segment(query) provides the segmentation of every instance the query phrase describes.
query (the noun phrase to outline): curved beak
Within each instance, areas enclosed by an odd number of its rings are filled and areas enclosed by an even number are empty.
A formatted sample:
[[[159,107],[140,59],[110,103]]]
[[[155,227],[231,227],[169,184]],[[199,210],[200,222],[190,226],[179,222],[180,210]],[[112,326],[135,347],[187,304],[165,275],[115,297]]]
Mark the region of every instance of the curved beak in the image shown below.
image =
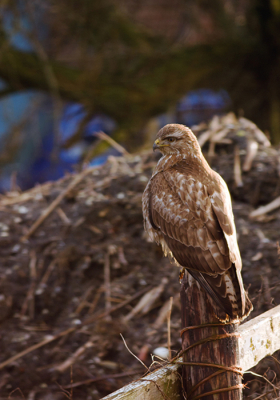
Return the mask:
[[[153,146],[153,151],[154,151],[158,149],[159,149],[159,144],[160,142],[158,138],[154,143]]]

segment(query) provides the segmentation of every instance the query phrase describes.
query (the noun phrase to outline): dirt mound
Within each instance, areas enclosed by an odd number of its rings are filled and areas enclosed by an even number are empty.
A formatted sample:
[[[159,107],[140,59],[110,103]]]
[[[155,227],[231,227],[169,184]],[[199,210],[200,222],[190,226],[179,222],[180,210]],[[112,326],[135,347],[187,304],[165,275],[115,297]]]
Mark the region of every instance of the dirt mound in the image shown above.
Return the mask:
[[[180,337],[179,270],[163,257],[160,248],[148,241],[143,231],[141,204],[142,194],[159,156],[147,151],[139,155],[116,158],[112,156],[104,166],[68,176],[57,182],[44,184],[24,193],[10,193],[0,198],[0,276],[1,280],[0,311],[2,350],[0,364],[1,371],[0,386],[1,398],[7,398],[13,391],[12,398],[43,399],[63,399],[72,381],[74,387],[73,399],[99,399],[141,375],[145,371],[142,365],[129,353],[120,336],[121,332],[130,350],[147,363],[151,363],[150,354],[154,349],[167,343],[166,319],[170,296],[174,297],[171,322],[172,332],[172,350],[180,350]],[[257,141],[249,128],[242,128],[244,134],[240,136],[240,121],[235,121],[232,125],[219,119],[220,127],[203,146],[211,164],[227,181],[233,196],[233,205],[243,263],[244,282],[255,307],[252,317],[280,303],[279,264],[277,250],[280,228],[280,209],[251,220],[249,215],[255,207],[268,203],[280,196],[279,173],[280,152],[264,143],[259,142],[249,170],[241,171],[249,151],[248,142]],[[229,130],[213,147],[213,138],[224,128]],[[205,126],[195,128],[199,137],[212,127]],[[134,307],[146,294],[144,308],[138,310]]]

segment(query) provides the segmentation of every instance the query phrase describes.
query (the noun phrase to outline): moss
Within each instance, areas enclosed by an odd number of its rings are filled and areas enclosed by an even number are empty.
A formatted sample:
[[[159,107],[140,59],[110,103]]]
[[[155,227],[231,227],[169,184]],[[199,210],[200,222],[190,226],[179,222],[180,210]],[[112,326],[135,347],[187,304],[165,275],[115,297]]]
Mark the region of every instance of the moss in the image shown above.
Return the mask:
[[[254,351],[255,350],[255,346],[254,346],[252,338],[250,338],[250,348]]]
[[[274,332],[274,330],[273,321],[271,317],[270,323],[270,327],[272,332]]]

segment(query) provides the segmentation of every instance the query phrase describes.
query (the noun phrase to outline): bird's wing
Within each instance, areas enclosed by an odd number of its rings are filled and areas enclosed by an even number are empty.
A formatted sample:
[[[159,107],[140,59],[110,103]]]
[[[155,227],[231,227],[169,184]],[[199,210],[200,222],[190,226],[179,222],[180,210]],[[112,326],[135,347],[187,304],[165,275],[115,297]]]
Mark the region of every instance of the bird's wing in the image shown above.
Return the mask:
[[[159,230],[163,235],[175,259],[182,265],[200,272],[212,275],[220,274],[231,267],[232,263],[230,259],[228,246],[222,229],[212,207],[211,198],[208,194],[206,186],[196,177],[184,174],[174,168],[158,174],[153,178],[150,190],[150,209],[149,213],[152,226]]]
[[[227,186],[223,179],[216,172],[212,171],[213,178],[215,178],[216,185],[211,185],[207,187],[207,191],[210,197],[213,210],[223,231],[229,249],[230,259],[234,263],[237,270],[241,271],[242,263],[239,249],[236,236],[236,231],[234,222],[234,218],[232,210],[232,206],[230,194]]]

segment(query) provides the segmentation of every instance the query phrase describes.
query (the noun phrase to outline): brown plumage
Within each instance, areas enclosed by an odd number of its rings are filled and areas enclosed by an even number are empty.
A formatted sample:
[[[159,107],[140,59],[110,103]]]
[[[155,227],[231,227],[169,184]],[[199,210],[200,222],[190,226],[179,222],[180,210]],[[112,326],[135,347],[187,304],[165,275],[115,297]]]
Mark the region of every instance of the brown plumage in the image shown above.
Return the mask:
[[[158,132],[153,148],[161,151],[162,156],[143,194],[143,212],[145,229],[153,240],[162,245],[165,254],[170,254],[180,266],[184,267],[199,283],[206,290],[217,317],[222,321],[241,321],[252,311],[252,305],[244,289],[241,274],[242,263],[236,237],[236,233],[230,195],[226,184],[219,174],[212,170],[203,156],[196,138],[190,129],[182,125],[176,124],[168,124]]]

